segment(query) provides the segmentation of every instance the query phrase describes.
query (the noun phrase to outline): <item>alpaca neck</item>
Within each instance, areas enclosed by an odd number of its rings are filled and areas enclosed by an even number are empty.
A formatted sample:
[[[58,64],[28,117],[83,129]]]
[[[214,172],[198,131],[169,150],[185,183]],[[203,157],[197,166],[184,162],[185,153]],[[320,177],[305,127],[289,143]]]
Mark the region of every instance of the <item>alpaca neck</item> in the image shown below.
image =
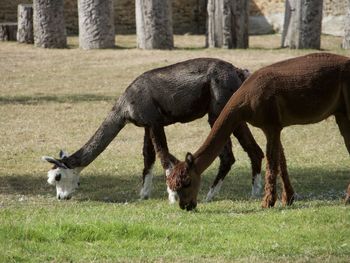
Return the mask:
[[[247,112],[247,107],[242,106],[236,99],[231,99],[224,108],[218,118],[215,122],[208,136],[205,141],[202,145],[194,154],[194,163],[196,172],[200,174],[209,167],[209,166],[215,159],[219,155],[234,129],[242,120],[243,122]]]
[[[125,118],[123,114],[122,99],[119,99],[115,106],[114,106],[93,136],[89,139],[87,143],[64,161],[69,168],[75,168],[79,167],[82,169],[91,163],[110,143],[114,139],[121,129],[125,126],[126,122]]]

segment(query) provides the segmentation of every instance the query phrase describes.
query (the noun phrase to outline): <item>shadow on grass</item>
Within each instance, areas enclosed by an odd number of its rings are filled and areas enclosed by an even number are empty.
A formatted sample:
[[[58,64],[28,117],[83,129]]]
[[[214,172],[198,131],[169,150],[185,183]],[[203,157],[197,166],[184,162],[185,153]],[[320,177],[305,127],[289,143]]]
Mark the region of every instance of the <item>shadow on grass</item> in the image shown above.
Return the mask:
[[[188,51],[202,51],[208,49],[208,48],[204,46],[200,47],[176,47],[176,45],[173,49],[173,50]]]
[[[120,177],[110,174],[100,174],[96,175],[86,174],[83,173],[80,178],[80,187],[73,195],[73,199],[81,201],[91,200],[89,201],[113,202],[118,203],[123,202],[134,202],[139,200],[139,192],[141,188],[141,175],[131,175],[127,177]],[[0,194],[5,195],[45,196],[49,195],[56,196],[56,187],[48,184],[46,176],[41,177],[30,175],[9,175],[7,176],[0,176]],[[152,199],[161,199],[166,198],[165,176],[155,176],[152,195]]]
[[[135,44],[126,45],[122,46],[117,44],[112,47],[106,48],[103,49],[106,50],[122,50],[135,49],[137,48]],[[66,48],[67,49],[80,49],[79,44],[80,43],[69,43]]]
[[[343,198],[347,187],[350,182],[349,171],[345,170],[328,170],[320,168],[295,168],[290,170],[290,177],[294,188],[302,200],[318,200],[322,201],[333,200],[337,200]],[[141,177],[138,173],[127,176],[116,176],[112,174],[102,174],[92,175],[83,173],[81,177],[81,186],[74,195],[75,200],[83,201],[88,200],[106,202],[133,202],[138,201],[141,184]],[[56,191],[55,187],[48,185],[46,181],[46,177],[40,177],[29,175],[8,175],[6,176],[0,176],[0,193],[4,195],[11,195],[46,196],[51,194],[55,197]],[[235,176],[229,174],[226,178],[222,190],[215,200],[220,200],[247,201],[251,200],[250,195],[250,184],[251,180],[249,170],[239,171],[241,169],[236,169]],[[165,179],[164,175],[156,175],[153,181],[154,183],[151,198],[156,199],[166,200],[167,198]],[[199,199],[202,200],[205,196],[215,176],[215,169],[211,169],[203,178]]]
[[[69,102],[74,102],[97,101],[112,101],[116,100],[117,96],[110,96],[90,94],[68,94],[66,95],[61,95],[29,96],[0,96],[0,105],[9,104],[23,104],[28,105],[45,103],[50,102],[64,103]]]
[[[289,176],[293,187],[298,196],[297,200],[336,200],[344,197],[345,191],[350,181],[349,171],[345,169],[326,169],[322,167],[305,168],[291,167],[289,170]],[[219,200],[251,200],[250,192],[251,190],[251,177],[250,170],[240,168],[238,169],[234,169],[234,176],[232,172],[225,179],[221,192],[216,199]],[[215,172],[213,169],[211,173],[204,175],[200,192],[200,196],[204,197],[212,182],[215,177]],[[280,198],[282,186],[280,182],[280,178],[278,178],[278,192]]]
[[[138,47],[136,45],[128,46],[126,46],[116,45],[114,49],[124,50],[128,50],[135,49]]]

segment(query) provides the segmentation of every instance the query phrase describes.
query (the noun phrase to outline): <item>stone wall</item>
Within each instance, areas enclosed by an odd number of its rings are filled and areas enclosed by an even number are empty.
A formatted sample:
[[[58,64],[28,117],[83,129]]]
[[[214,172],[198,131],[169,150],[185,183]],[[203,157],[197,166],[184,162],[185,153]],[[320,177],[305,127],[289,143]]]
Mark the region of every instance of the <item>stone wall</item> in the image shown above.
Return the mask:
[[[255,0],[251,1],[250,2],[250,12],[251,16],[257,16],[275,13],[279,13],[284,12],[284,5],[285,1],[283,0]]]
[[[250,30],[250,34],[266,34],[276,32],[281,33],[283,28],[284,16],[285,0],[255,0],[251,5]],[[339,36],[344,36],[344,21],[346,13],[347,0],[323,0],[323,12],[322,29],[322,33],[327,34]]]
[[[32,3],[32,1],[24,0],[0,0],[0,23],[3,22],[17,22],[17,8],[18,4]]]
[[[334,35],[339,36],[344,36],[344,23],[346,14],[347,6],[347,0],[329,0],[325,1],[324,6],[322,25],[322,32],[326,34]]]
[[[280,32],[282,28],[284,12],[284,0],[251,0],[250,7],[250,30],[251,34],[263,34],[267,33]],[[191,33],[196,34],[202,34],[205,32],[206,20],[206,4],[207,0],[173,0],[173,13],[174,33],[177,34]],[[343,24],[347,1],[345,0],[324,0],[324,13],[323,32],[339,35],[343,32]],[[114,0],[115,18],[116,34],[135,33],[135,0]],[[0,22],[16,22],[17,18],[17,5],[20,3],[32,3],[32,0],[0,0]],[[68,34],[78,34],[77,0],[65,0],[65,19]]]
[[[324,4],[323,15],[326,16],[336,16],[345,15],[346,11],[347,4],[347,0],[324,0]]]
[[[205,32],[206,6],[206,0],[173,0],[173,10],[174,33],[179,34],[190,32],[191,33],[201,33]],[[115,20],[116,34],[134,33],[136,32],[135,23],[135,0],[114,0]],[[0,22],[16,22],[17,18],[17,6],[21,3],[32,3],[32,0],[0,0]],[[78,28],[77,0],[65,0],[64,4],[65,6],[65,20],[68,34],[78,34]]]
[[[3,22],[17,22],[17,8],[18,4],[31,4],[34,2],[31,0],[0,0],[0,23]],[[65,15],[65,19],[67,31],[69,33],[77,33],[78,31],[77,5],[77,0],[65,0],[64,3]]]
[[[172,3],[173,16],[174,28],[174,33],[178,34],[190,32],[190,33],[205,32],[206,6],[206,0],[173,0]],[[131,0],[117,0],[115,3],[115,13],[116,33],[135,33],[135,1]]]

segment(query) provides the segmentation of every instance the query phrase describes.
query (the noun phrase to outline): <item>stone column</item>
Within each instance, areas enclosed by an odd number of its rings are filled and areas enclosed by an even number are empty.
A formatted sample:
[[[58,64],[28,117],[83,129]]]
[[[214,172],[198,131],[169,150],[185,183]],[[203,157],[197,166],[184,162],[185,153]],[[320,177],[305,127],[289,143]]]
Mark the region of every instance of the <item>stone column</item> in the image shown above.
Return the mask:
[[[26,43],[30,44],[34,43],[33,24],[33,6],[30,4],[19,4],[18,7],[18,22],[17,37],[17,41],[20,43]]]
[[[344,37],[343,41],[342,46],[344,49],[350,49],[350,0],[348,0],[347,13],[345,19],[345,28]]]
[[[113,0],[78,0],[79,26],[79,46],[84,49],[94,49],[111,48],[115,46],[115,36],[114,19],[114,15]]]
[[[249,15],[249,0],[208,0],[207,13],[208,11],[208,19],[207,23],[208,27],[207,41],[208,47],[239,48],[248,48],[249,44],[248,23]]]
[[[173,49],[173,42],[172,13],[171,2],[170,0],[136,0],[135,4],[136,20],[137,42],[137,47],[143,49]]]
[[[64,16],[63,0],[33,0],[33,16],[34,38],[34,45],[38,47],[47,48],[65,48],[67,44],[66,32]]]
[[[285,15],[284,28],[282,36],[282,47],[288,47],[294,49],[303,49],[305,48],[320,49],[321,39],[322,16],[323,4],[323,0],[286,0],[285,5]]]

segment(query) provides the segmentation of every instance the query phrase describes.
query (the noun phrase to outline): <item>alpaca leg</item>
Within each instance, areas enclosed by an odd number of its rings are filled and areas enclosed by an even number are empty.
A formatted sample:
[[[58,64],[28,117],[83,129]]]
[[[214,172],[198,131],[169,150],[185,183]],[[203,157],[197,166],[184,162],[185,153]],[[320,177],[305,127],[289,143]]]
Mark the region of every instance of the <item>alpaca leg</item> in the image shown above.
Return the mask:
[[[285,157],[283,147],[284,146],[280,145],[280,173],[282,180],[283,187],[282,198],[282,203],[285,207],[285,205],[290,205],[293,203],[294,199],[294,191],[289,179],[287,168],[286,160]]]
[[[222,151],[219,156],[220,160],[220,164],[218,173],[211,187],[210,188],[205,200],[207,202],[213,201],[212,200],[216,194],[218,194],[222,186],[223,182],[224,179],[230,170],[232,165],[234,164],[235,160],[234,156],[232,152],[232,144],[230,138],[225,145]],[[208,121],[211,128],[214,124],[217,118],[217,114],[209,113],[209,116]],[[224,105],[219,109],[221,110]],[[220,113],[220,111],[216,110]]]
[[[155,150],[158,157],[160,158],[162,166],[165,171],[167,177],[169,175],[174,164],[176,164],[178,161],[174,156],[170,154],[168,149],[165,132],[164,131],[164,127],[160,126],[156,127],[151,127],[150,132],[150,136]],[[173,191],[167,186],[168,197],[170,203],[175,203],[177,194]]]
[[[243,122],[238,126],[237,126],[233,132],[234,135],[238,140],[245,152],[247,152],[251,162],[252,172],[252,191],[251,195],[255,198],[261,196],[262,192],[262,187],[261,170],[262,160],[264,156],[263,152],[259,146],[256,142],[250,130],[245,122]]]
[[[345,201],[345,204],[350,204],[350,185],[349,183],[347,190]]]
[[[220,154],[219,156],[220,160],[220,164],[218,173],[206,197],[205,201],[208,202],[212,201],[214,197],[220,190],[224,179],[230,170],[232,165],[234,164],[235,160],[234,156],[232,152],[232,144],[230,138],[226,144],[225,144],[224,148]]]
[[[276,178],[279,171],[280,147],[280,130],[269,130],[264,132],[267,139],[266,154],[267,163],[266,167],[265,186],[265,195],[263,199],[262,207],[266,208],[269,207],[273,207],[277,199],[276,184]]]
[[[179,162],[174,156],[170,154],[168,149],[165,132],[164,131],[164,127],[160,126],[161,127],[154,127],[150,128],[150,136],[155,150],[158,157],[160,158],[162,166],[165,170],[167,170],[171,169],[174,165],[175,164]]]
[[[155,152],[150,135],[150,133],[149,128],[145,128],[144,142],[143,149],[144,164],[143,175],[142,188],[140,192],[140,198],[143,199],[148,199],[150,196],[152,188],[152,181],[153,177],[152,170],[155,160]]]
[[[350,122],[346,115],[344,114],[337,114],[335,115],[336,121],[338,126],[345,143],[348,152],[350,155]],[[345,204],[350,203],[350,185],[349,183],[347,190],[346,198],[345,199]]]

